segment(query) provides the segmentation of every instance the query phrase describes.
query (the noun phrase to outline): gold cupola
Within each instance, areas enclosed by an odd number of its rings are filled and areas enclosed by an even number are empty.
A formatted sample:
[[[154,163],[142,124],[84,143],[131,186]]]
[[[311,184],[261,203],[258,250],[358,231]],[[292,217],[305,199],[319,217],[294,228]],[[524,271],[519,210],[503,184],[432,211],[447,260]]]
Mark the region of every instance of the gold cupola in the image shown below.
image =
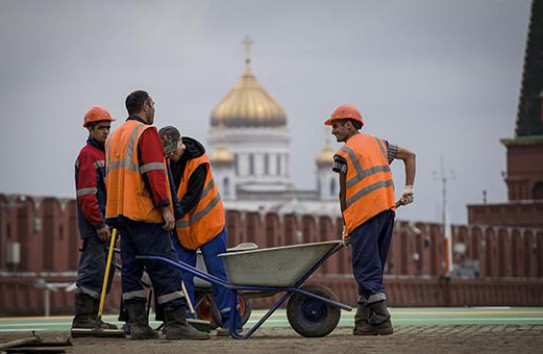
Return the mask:
[[[220,145],[210,153],[210,161],[214,164],[230,164],[234,163],[235,159],[234,154],[227,149],[227,148],[222,145]]]
[[[211,126],[214,128],[222,124],[227,128],[249,128],[258,127],[269,128],[286,127],[287,123],[287,118],[284,110],[281,106],[260,84],[254,75],[249,65],[250,61],[249,50],[250,46],[253,42],[247,37],[243,42],[246,47],[246,67],[243,74],[235,85],[219,103],[214,108],[211,114]]]
[[[315,161],[318,167],[328,167],[333,165],[335,152],[332,148],[330,144],[329,139],[327,139],[325,145],[322,150],[316,158]]]
[[[232,165],[235,161],[235,157],[233,153],[229,149],[225,147],[224,140],[224,132],[225,128],[221,121],[217,128],[218,136],[218,144],[216,148],[212,150],[209,156],[211,162],[215,165],[221,164],[222,165]]]

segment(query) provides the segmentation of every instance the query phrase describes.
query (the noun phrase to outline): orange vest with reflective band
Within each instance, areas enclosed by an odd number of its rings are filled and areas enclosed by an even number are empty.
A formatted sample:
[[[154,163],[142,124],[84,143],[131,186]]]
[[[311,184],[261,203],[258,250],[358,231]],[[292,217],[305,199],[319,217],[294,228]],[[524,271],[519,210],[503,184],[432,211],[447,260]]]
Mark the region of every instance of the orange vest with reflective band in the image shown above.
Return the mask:
[[[161,163],[151,163],[141,166],[138,157],[138,148],[139,140],[144,131],[152,126],[133,120],[129,120],[112,133],[106,142],[106,183],[108,192],[106,206],[106,219],[125,217],[131,220],[150,223],[164,223],[160,208],[155,206],[149,191],[145,185],[142,174],[151,170],[164,170],[170,207],[173,213],[170,187],[165,160]]]
[[[392,175],[389,165],[386,143],[380,138],[364,134],[356,134],[348,140],[344,146],[336,153],[347,161],[346,190],[346,208],[343,213],[348,236],[359,226],[374,216],[385,210],[395,210],[394,188]]]
[[[211,171],[209,159],[205,153],[202,156],[189,160],[186,165],[178,191],[178,198],[180,201],[189,188],[188,183],[191,175],[199,165],[206,164],[206,177],[202,193],[200,200],[196,206],[180,220],[176,222],[177,235],[179,240],[183,247],[190,250],[194,250],[202,246],[215,237],[221,232],[225,225],[225,218],[223,205],[218,188],[214,181]]]

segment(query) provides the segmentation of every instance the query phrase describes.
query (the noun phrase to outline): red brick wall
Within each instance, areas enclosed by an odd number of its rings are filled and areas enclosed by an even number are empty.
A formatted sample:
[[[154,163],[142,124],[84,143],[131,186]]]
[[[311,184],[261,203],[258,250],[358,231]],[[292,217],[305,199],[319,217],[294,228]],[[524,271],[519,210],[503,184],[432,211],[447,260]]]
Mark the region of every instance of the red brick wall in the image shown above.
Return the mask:
[[[508,186],[509,198],[510,201],[525,200],[529,200],[533,199],[533,189],[537,182],[543,182],[543,143],[533,143],[531,144],[514,144],[507,146],[507,175],[506,182]]]
[[[462,243],[467,247],[465,256],[455,255],[455,262],[460,262],[463,258],[480,262],[480,278],[463,281],[454,278],[448,285],[439,282],[442,265],[442,226],[432,223],[397,221],[386,270],[388,289],[392,302],[397,305],[458,304],[463,301],[472,304],[543,304],[543,297],[534,298],[530,293],[543,283],[543,228],[501,227],[478,225],[464,225],[452,226],[453,246]],[[43,290],[34,289],[33,284],[40,277],[57,277],[60,272],[76,272],[77,267],[79,240],[77,233],[75,201],[63,201],[53,198],[37,198],[0,195],[0,272],[0,312],[29,313],[35,314],[42,305],[36,305],[35,298],[43,296]],[[227,210],[228,246],[234,246],[242,242],[253,242],[262,248],[339,239],[342,228],[342,219],[323,216],[245,212]],[[329,285],[340,294],[343,301],[352,302],[356,295],[356,287],[351,275],[350,249],[339,251],[324,263],[312,278]],[[6,247],[11,242],[19,242],[21,246],[21,263],[16,265],[6,263]],[[56,302],[51,309],[70,312],[72,307],[72,297],[55,293]],[[25,276],[15,279],[10,275],[12,271],[27,272]],[[461,288],[465,286],[472,295],[464,295]],[[502,285],[508,292],[507,297],[499,290]],[[38,272],[52,272],[52,274],[34,274]],[[66,281],[75,281],[72,274]]]

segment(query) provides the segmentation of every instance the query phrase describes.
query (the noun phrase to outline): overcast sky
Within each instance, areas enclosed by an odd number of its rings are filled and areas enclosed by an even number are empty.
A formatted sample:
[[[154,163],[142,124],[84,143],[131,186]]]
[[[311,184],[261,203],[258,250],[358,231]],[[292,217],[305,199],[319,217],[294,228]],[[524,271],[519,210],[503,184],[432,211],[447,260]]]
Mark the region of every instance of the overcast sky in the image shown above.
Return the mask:
[[[340,103],[353,103],[360,108],[366,122],[364,130],[417,152],[416,204],[399,211],[399,219],[435,221],[441,220],[442,184],[436,176],[443,156],[447,176],[454,176],[447,185],[452,222],[467,222],[467,204],[482,202],[482,190],[487,189],[489,202],[507,201],[506,187],[500,174],[506,167],[506,151],[498,140],[514,135],[530,7],[530,0],[505,0],[257,1],[18,1],[0,0],[0,102],[3,126],[0,130],[0,192],[67,197],[74,196],[73,163],[88,134],[80,125],[85,111],[93,104],[106,105],[117,119],[116,127],[125,119],[124,98],[135,89],[146,89],[156,101],[156,126],[179,125],[185,134],[207,142],[211,110],[235,84],[244,69],[244,49],[241,42],[247,34],[253,39],[252,68],[259,81],[285,108],[292,140],[291,171],[293,183],[301,189],[316,189],[314,160],[329,133],[321,124]],[[397,161],[393,166],[398,195],[404,184],[403,165]]]

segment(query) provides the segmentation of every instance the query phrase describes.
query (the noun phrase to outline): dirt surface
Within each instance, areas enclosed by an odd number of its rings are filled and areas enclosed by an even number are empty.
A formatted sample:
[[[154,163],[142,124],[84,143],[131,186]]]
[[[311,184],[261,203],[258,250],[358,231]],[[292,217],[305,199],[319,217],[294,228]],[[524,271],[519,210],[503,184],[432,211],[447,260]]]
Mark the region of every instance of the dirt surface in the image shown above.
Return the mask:
[[[349,353],[431,353],[435,352],[458,353],[529,353],[540,352],[543,347],[543,326],[409,326],[397,327],[395,335],[376,337],[367,337],[353,336],[351,328],[338,328],[325,338],[303,338],[289,328],[264,328],[259,330],[248,340],[235,340],[223,337],[216,337],[214,331],[209,341],[170,341],[162,339],[158,340],[132,341],[127,339],[97,338],[80,338],[72,339],[73,347],[67,347],[67,353],[109,353],[113,354],[130,353],[276,353],[334,353],[338,354]],[[49,341],[66,339],[67,334],[62,332],[40,332],[39,334]],[[0,343],[29,336],[22,333],[0,333]]]

